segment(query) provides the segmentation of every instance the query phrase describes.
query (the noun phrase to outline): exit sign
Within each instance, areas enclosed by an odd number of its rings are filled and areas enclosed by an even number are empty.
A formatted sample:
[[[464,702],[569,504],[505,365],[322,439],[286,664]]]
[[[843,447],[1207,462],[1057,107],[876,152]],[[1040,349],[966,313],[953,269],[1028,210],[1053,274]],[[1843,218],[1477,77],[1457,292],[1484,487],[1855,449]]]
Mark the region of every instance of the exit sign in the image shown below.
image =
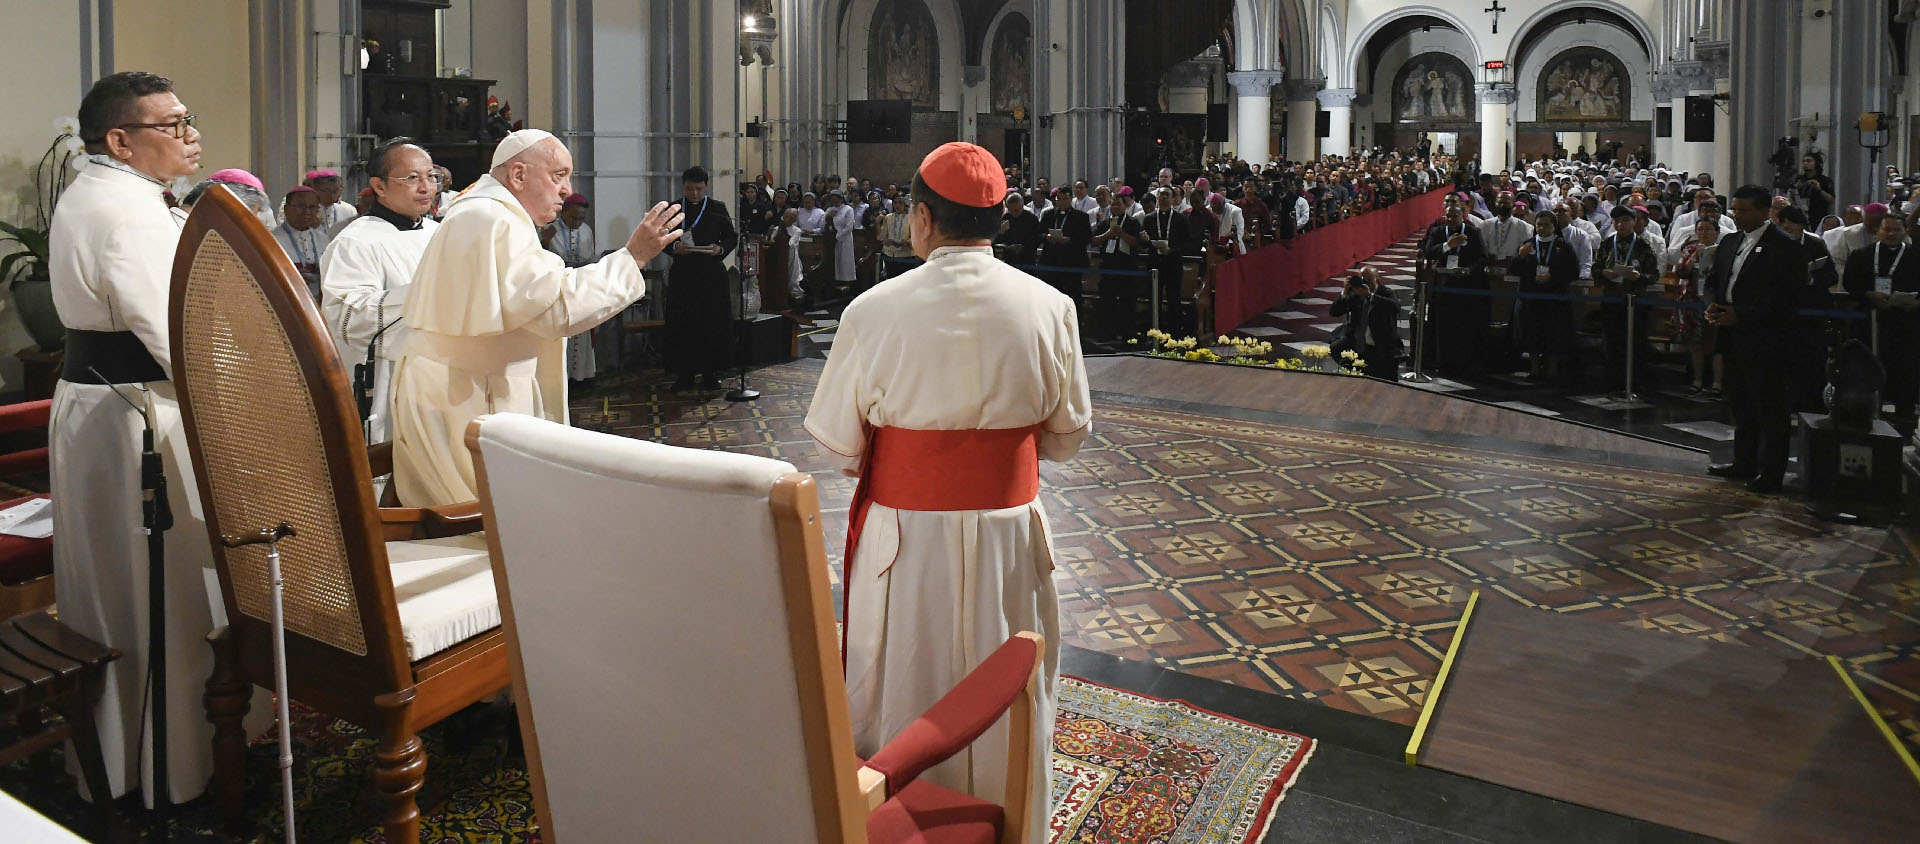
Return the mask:
[[[1489,70],[1502,69],[1506,68],[1506,62],[1499,60],[1494,61],[1489,61],[1485,63],[1484,67]]]

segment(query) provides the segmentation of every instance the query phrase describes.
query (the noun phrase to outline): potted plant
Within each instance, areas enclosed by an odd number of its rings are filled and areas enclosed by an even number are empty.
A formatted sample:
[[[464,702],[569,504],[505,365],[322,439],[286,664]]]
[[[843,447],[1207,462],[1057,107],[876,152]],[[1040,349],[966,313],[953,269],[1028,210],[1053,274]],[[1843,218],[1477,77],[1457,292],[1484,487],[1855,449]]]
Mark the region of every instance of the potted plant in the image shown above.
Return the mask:
[[[56,352],[64,346],[65,330],[52,303],[49,268],[49,244],[51,223],[57,203],[85,158],[84,145],[77,135],[77,120],[62,117],[53,124],[58,135],[33,170],[34,216],[30,221],[0,223],[0,250],[11,246],[17,250],[0,257],[0,283],[4,285],[23,325],[43,352]]]

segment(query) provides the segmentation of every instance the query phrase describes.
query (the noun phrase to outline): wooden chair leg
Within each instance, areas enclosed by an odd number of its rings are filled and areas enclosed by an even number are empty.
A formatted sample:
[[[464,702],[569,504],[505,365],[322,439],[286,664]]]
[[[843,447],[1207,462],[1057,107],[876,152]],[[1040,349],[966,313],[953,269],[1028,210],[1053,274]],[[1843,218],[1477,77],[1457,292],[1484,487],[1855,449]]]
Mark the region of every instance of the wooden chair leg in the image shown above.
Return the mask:
[[[238,676],[236,647],[230,629],[223,627],[210,634],[208,638],[215,655],[213,670],[205,686],[203,701],[207,719],[214,725],[213,748],[214,769],[210,786],[218,816],[226,830],[237,837],[247,833],[251,825],[245,807],[245,771],[246,738],[243,721],[250,708],[252,685]]]
[[[389,844],[418,844],[420,816],[416,799],[425,779],[426,759],[424,748],[410,722],[410,707],[415,690],[408,689],[401,692],[376,698],[375,703],[381,712],[380,740],[375,749],[375,764],[372,773],[373,784],[383,800],[383,827]]]
[[[102,840],[110,842],[130,841],[129,829],[123,826],[112,797],[93,709],[101,691],[101,676],[105,666],[92,666],[86,679],[84,693],[77,697],[64,697],[53,704],[54,709],[65,719],[70,728],[70,736],[85,783],[99,814]]]

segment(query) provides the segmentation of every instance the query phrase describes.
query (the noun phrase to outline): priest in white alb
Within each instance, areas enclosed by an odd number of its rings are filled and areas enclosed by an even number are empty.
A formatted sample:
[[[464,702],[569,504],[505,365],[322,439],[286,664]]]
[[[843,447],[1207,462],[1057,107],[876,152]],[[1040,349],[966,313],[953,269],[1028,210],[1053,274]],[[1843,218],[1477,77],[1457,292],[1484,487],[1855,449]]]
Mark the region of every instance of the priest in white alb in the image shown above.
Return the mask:
[[[393,372],[394,482],[402,505],[436,506],[476,500],[478,491],[464,437],[469,420],[488,413],[514,412],[562,422],[567,419],[563,340],[609,319],[647,292],[641,267],[677,237],[681,216],[677,208],[656,202],[623,246],[587,266],[569,269],[561,257],[541,247],[537,228],[553,221],[572,192],[572,155],[553,135],[541,130],[519,130],[507,136],[496,148],[490,171],[453,202],[427,247],[408,293],[403,319],[411,332]]]
[[[52,298],[67,334],[63,373],[55,387],[49,431],[54,553],[60,620],[78,633],[122,652],[107,668],[94,712],[110,791],[115,798],[138,789],[152,806],[153,727],[142,708],[162,713],[167,726],[167,776],[171,801],[189,801],[204,791],[212,770],[212,730],[200,702],[214,661],[205,636],[226,620],[213,578],[211,549],[171,377],[169,293],[180,228],[162,196],[169,182],[198,171],[201,137],[169,80],[150,73],[123,71],[98,80],[80,103],[79,132],[90,158],[61,199],[51,222],[49,256]],[[147,540],[143,529],[141,461],[144,420],[150,420],[168,482],[166,498],[175,523],[164,535],[166,582],[165,700],[146,698],[151,667]],[[247,732],[257,734],[272,714],[257,688]]]
[[[823,455],[860,480],[851,514],[845,576],[845,670],[856,749],[865,757],[897,735],[1013,634],[1030,630],[1046,637],[1031,777],[1040,794],[1029,804],[1034,841],[1045,840],[1059,647],[1058,603],[1047,518],[1038,497],[1038,459],[1071,459],[1090,432],[1091,410],[1074,302],[1036,278],[994,259],[990,241],[999,228],[1004,171],[989,151],[971,144],[950,142],[926,157],[913,181],[910,238],[924,265],[881,282],[847,305],[805,422]],[[996,803],[1004,800],[1008,718],[1004,718],[969,748],[920,776]]]
[[[391,373],[408,334],[402,316],[414,274],[438,223],[427,216],[438,196],[438,179],[429,154],[418,146],[400,139],[377,147],[366,164],[376,201],[368,214],[353,218],[329,245],[320,260],[320,309],[345,366],[355,377],[356,399],[363,386],[372,392],[365,411],[365,433],[368,444],[390,441]]]

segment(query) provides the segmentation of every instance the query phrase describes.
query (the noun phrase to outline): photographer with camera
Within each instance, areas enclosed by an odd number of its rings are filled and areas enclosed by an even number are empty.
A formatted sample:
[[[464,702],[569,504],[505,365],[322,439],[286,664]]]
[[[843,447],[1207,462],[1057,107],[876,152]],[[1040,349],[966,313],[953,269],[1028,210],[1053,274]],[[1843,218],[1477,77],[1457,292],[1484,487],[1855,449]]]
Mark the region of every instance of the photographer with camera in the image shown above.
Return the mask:
[[[1348,277],[1342,297],[1328,308],[1330,315],[1344,318],[1345,322],[1338,330],[1338,338],[1329,345],[1334,356],[1348,350],[1356,352],[1365,364],[1365,372],[1370,377],[1388,381],[1398,381],[1398,361],[1402,348],[1398,325],[1402,308],[1391,291],[1383,285],[1377,268],[1368,267],[1363,273]]]
[[[1822,172],[1817,158],[1813,155],[1802,156],[1800,173],[1793,185],[1793,191],[1804,201],[1808,217],[1816,220],[1824,217],[1832,210],[1834,199],[1834,181]]]

